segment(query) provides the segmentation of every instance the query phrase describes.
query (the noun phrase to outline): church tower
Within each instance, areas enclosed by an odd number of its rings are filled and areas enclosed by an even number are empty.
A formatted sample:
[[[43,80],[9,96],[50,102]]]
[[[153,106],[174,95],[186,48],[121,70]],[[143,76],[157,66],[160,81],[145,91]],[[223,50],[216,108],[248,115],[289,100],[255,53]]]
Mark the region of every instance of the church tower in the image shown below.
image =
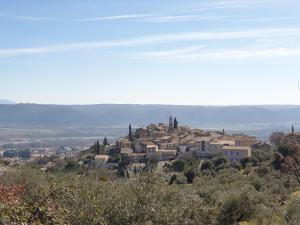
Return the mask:
[[[169,129],[170,131],[173,130],[174,127],[173,122],[173,118],[171,115],[169,118]]]

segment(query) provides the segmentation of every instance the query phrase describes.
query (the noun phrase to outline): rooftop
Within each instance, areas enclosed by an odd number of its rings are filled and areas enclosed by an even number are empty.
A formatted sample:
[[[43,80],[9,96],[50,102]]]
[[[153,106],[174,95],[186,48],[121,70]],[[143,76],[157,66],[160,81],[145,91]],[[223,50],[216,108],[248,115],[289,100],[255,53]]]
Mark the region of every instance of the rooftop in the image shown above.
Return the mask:
[[[109,159],[109,155],[96,155],[95,158],[95,160],[107,161]]]
[[[225,146],[224,145],[223,150],[251,150],[251,147],[245,146]]]
[[[209,144],[215,145],[213,144],[218,145],[227,145],[225,144],[231,145],[235,145],[235,142],[232,140],[215,140],[213,141]]]

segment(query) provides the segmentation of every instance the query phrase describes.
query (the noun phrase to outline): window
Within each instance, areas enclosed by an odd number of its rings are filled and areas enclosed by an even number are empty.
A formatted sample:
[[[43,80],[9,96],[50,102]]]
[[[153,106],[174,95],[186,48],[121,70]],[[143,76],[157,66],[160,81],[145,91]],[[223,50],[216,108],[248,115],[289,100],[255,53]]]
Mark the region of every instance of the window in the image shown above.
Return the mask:
[[[201,141],[201,151],[205,151],[205,141]]]

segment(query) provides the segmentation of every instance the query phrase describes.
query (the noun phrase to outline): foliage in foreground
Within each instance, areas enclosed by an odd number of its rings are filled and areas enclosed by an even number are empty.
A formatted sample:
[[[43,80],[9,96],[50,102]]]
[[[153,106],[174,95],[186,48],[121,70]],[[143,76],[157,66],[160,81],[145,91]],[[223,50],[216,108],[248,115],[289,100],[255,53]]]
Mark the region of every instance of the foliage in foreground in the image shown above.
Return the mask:
[[[6,201],[1,201],[0,206],[1,224],[104,224],[128,225],[135,224],[139,225],[154,224],[189,224],[226,225],[237,224],[243,221],[252,221],[256,224],[268,224],[272,225],[287,224],[289,218],[295,218],[295,209],[288,211],[285,217],[280,204],[282,197],[288,198],[289,189],[285,187],[282,178],[275,179],[269,174],[263,178],[259,177],[245,177],[238,170],[232,169],[222,170],[213,175],[201,174],[197,175],[193,184],[169,184],[170,177],[164,173],[147,172],[135,175],[128,178],[111,181],[102,181],[96,178],[95,173],[80,175],[73,173],[44,173],[37,169],[23,167],[16,169],[12,172],[0,177],[0,184],[5,187],[20,186],[24,187],[17,196],[19,200],[13,203]]]
[[[0,224],[58,224],[91,225],[95,224],[104,225],[199,225],[235,225],[239,224],[264,225],[299,225],[300,208],[299,199],[291,199],[291,194],[299,188],[297,177],[299,167],[290,167],[296,162],[300,147],[293,145],[284,145],[280,143],[278,154],[273,155],[273,149],[257,149],[253,151],[253,156],[234,163],[227,162],[223,157],[217,157],[205,160],[187,159],[176,160],[169,164],[160,172],[154,172],[156,167],[151,165],[152,171],[147,170],[133,173],[126,173],[128,177],[116,177],[115,173],[107,169],[94,169],[82,170],[77,161],[66,161],[43,173],[38,166],[30,164],[13,168],[0,177]],[[294,160],[292,165],[289,160],[292,155]]]

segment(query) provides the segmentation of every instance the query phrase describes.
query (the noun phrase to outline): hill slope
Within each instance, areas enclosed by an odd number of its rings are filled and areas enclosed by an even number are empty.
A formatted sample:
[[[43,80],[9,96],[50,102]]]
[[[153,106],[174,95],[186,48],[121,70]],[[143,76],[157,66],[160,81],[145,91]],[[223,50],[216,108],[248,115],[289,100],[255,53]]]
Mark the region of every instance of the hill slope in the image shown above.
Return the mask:
[[[0,104],[15,104],[15,102],[9,101],[10,100],[0,99]]]
[[[185,124],[195,126],[205,124],[237,124],[270,123],[295,123],[300,122],[300,106],[208,106],[184,106],[162,105],[120,105],[116,104],[86,105],[75,105],[71,106],[57,105],[17,104],[15,105],[0,105],[0,125],[68,125],[79,126],[83,125],[94,126],[103,126],[126,125],[130,123],[137,124],[145,124],[161,122],[166,122],[170,115],[174,115]]]

